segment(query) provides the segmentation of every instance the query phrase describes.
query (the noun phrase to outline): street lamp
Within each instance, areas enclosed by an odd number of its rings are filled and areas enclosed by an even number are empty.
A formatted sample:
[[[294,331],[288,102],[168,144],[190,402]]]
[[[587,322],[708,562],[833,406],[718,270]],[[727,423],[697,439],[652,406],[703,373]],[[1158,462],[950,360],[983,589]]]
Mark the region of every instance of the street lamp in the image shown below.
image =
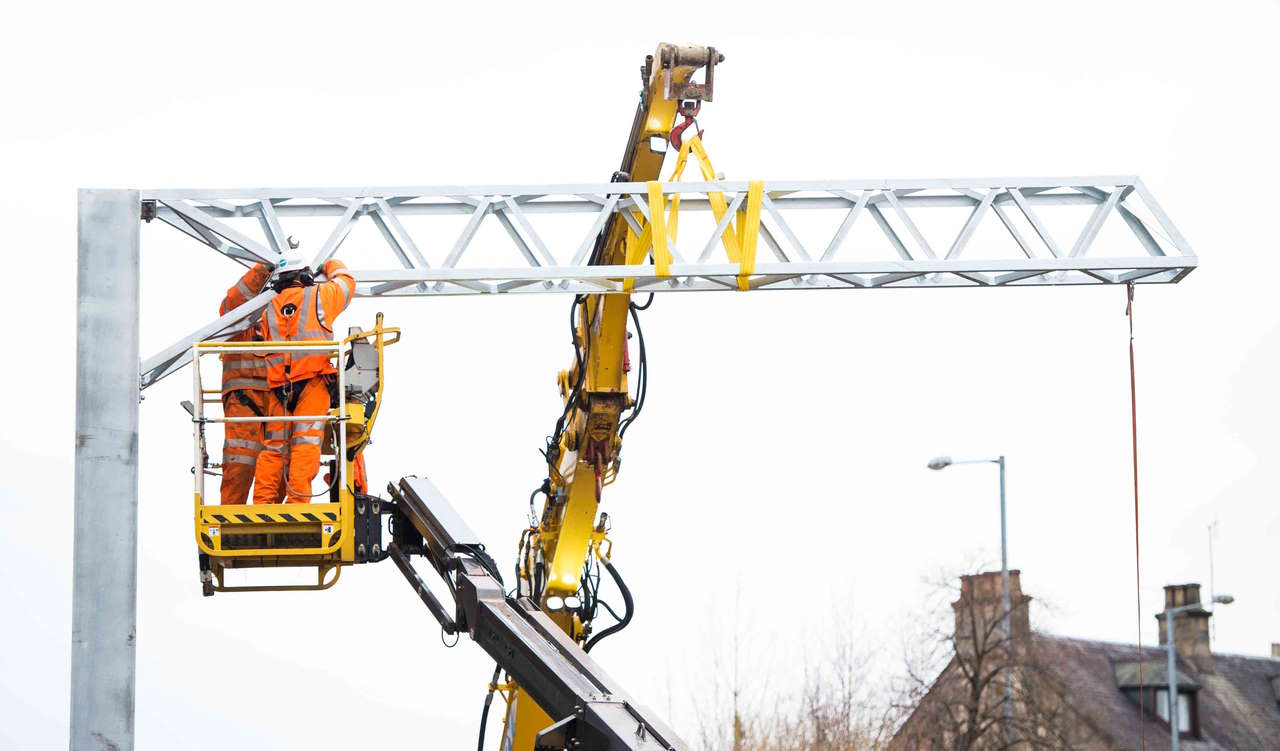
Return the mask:
[[[1168,687],[1167,705],[1171,735],[1171,751],[1179,751],[1180,736],[1178,712],[1178,705],[1175,639],[1175,618],[1185,612],[1201,608],[1201,602],[1164,609],[1164,619],[1166,626],[1166,636]],[[1213,596],[1211,603],[1216,604],[1228,605],[1235,601],[1232,595],[1223,595]]]
[[[1005,474],[1005,456],[1001,455],[994,459],[953,460],[950,456],[938,456],[928,462],[928,469],[939,471],[954,464],[980,464],[993,463],[999,465],[1001,551],[1002,601],[1003,618],[1002,628],[1007,651],[1012,648],[1011,639],[1010,614],[1011,610],[1007,545]],[[1005,697],[1005,740],[1007,745],[1011,742],[1010,737],[1012,717],[1012,676],[1007,664],[1004,671]]]

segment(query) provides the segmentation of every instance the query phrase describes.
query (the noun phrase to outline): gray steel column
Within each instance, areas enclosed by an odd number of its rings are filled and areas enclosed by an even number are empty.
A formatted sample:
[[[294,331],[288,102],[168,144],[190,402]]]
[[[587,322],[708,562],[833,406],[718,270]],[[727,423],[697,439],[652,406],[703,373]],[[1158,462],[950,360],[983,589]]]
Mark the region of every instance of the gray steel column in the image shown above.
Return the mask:
[[[139,379],[139,264],[140,200],[137,190],[80,190],[78,197],[75,492],[70,731],[70,749],[128,751],[134,748],[135,626],[136,620]]]

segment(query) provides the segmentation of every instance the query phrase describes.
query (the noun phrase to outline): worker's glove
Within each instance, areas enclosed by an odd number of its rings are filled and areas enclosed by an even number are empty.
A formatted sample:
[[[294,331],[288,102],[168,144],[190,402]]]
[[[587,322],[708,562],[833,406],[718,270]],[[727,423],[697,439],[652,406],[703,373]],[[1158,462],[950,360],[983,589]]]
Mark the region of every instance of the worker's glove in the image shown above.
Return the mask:
[[[332,279],[337,272],[346,270],[345,264],[336,258],[325,262],[322,268],[322,272],[327,279]]]

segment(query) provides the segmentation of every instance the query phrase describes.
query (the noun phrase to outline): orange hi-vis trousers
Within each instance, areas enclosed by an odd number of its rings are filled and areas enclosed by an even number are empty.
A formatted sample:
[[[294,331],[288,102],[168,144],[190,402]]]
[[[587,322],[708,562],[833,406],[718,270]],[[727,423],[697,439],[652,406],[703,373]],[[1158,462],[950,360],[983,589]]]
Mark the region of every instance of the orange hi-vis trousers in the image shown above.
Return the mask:
[[[316,417],[312,421],[267,422],[263,441],[265,446],[257,461],[253,499],[254,504],[278,502],[287,474],[287,503],[310,503],[312,495],[312,483],[319,470],[325,423],[323,418],[329,411],[330,397],[326,380],[320,376],[293,383],[293,388],[301,390],[291,415]],[[269,393],[268,417],[286,416],[288,405],[282,403],[275,393]]]
[[[367,474],[364,459],[364,452],[358,453],[352,463],[352,469],[348,480],[353,491],[358,494],[367,494]],[[332,484],[333,480],[331,473],[326,472],[323,478],[326,485]]]
[[[259,454],[263,450],[264,423],[260,422],[224,423],[224,440],[222,454],[222,479],[220,487],[221,505],[240,505],[248,502],[251,487],[253,483]],[[245,398],[256,407],[261,415],[268,414],[268,401],[274,398],[269,391],[242,389],[234,393],[227,393],[223,398],[223,409],[225,417],[257,417],[252,407],[244,403]],[[281,496],[276,496],[276,503]]]

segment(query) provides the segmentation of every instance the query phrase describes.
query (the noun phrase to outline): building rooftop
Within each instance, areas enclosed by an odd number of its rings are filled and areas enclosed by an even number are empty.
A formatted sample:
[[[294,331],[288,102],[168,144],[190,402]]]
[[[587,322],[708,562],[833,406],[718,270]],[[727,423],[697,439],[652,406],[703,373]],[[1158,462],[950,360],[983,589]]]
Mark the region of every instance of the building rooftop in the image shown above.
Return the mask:
[[[1164,609],[1177,608],[1180,614],[1170,627],[1161,611],[1159,643],[1145,646],[1073,638],[1037,632],[1031,628],[1018,572],[1010,570],[1010,598],[1018,605],[1010,614],[1010,639],[1018,658],[1012,670],[1022,675],[1013,682],[1022,693],[1013,698],[1014,732],[1036,732],[1048,742],[1093,751],[1161,751],[1171,747],[1168,713],[1169,673],[1166,640],[1173,640],[1182,749],[1187,751],[1280,749],[1280,644],[1272,645],[1272,657],[1215,653],[1211,646],[1210,611],[1200,607],[1199,584],[1166,585]],[[968,731],[972,686],[965,677],[999,669],[1000,651],[989,642],[990,629],[1002,616],[1000,572],[986,572],[962,578],[955,609],[955,654],[896,733],[892,748],[914,750],[936,746],[941,738]],[[992,722],[1004,724],[998,713],[982,715],[980,734],[1001,732]],[[981,696],[979,707],[1001,706],[1001,696]],[[1000,694],[1002,682],[994,681],[979,690]]]
[[[1181,747],[1190,751],[1202,749],[1280,749],[1280,706],[1274,684],[1280,679],[1280,659],[1215,653],[1212,657],[1212,672],[1200,671],[1191,662],[1178,658],[1177,667],[1180,688],[1192,688],[1196,694],[1200,739],[1183,738]],[[1139,657],[1137,646],[1039,634],[1031,636],[1036,650],[1051,669],[1081,720],[1119,749],[1141,749],[1140,719],[1135,697],[1126,694],[1124,689],[1137,687],[1136,668]],[[1166,653],[1163,646],[1142,647],[1144,686],[1167,688]],[[1167,725],[1148,716],[1146,723],[1146,748],[1155,751],[1171,747]]]

